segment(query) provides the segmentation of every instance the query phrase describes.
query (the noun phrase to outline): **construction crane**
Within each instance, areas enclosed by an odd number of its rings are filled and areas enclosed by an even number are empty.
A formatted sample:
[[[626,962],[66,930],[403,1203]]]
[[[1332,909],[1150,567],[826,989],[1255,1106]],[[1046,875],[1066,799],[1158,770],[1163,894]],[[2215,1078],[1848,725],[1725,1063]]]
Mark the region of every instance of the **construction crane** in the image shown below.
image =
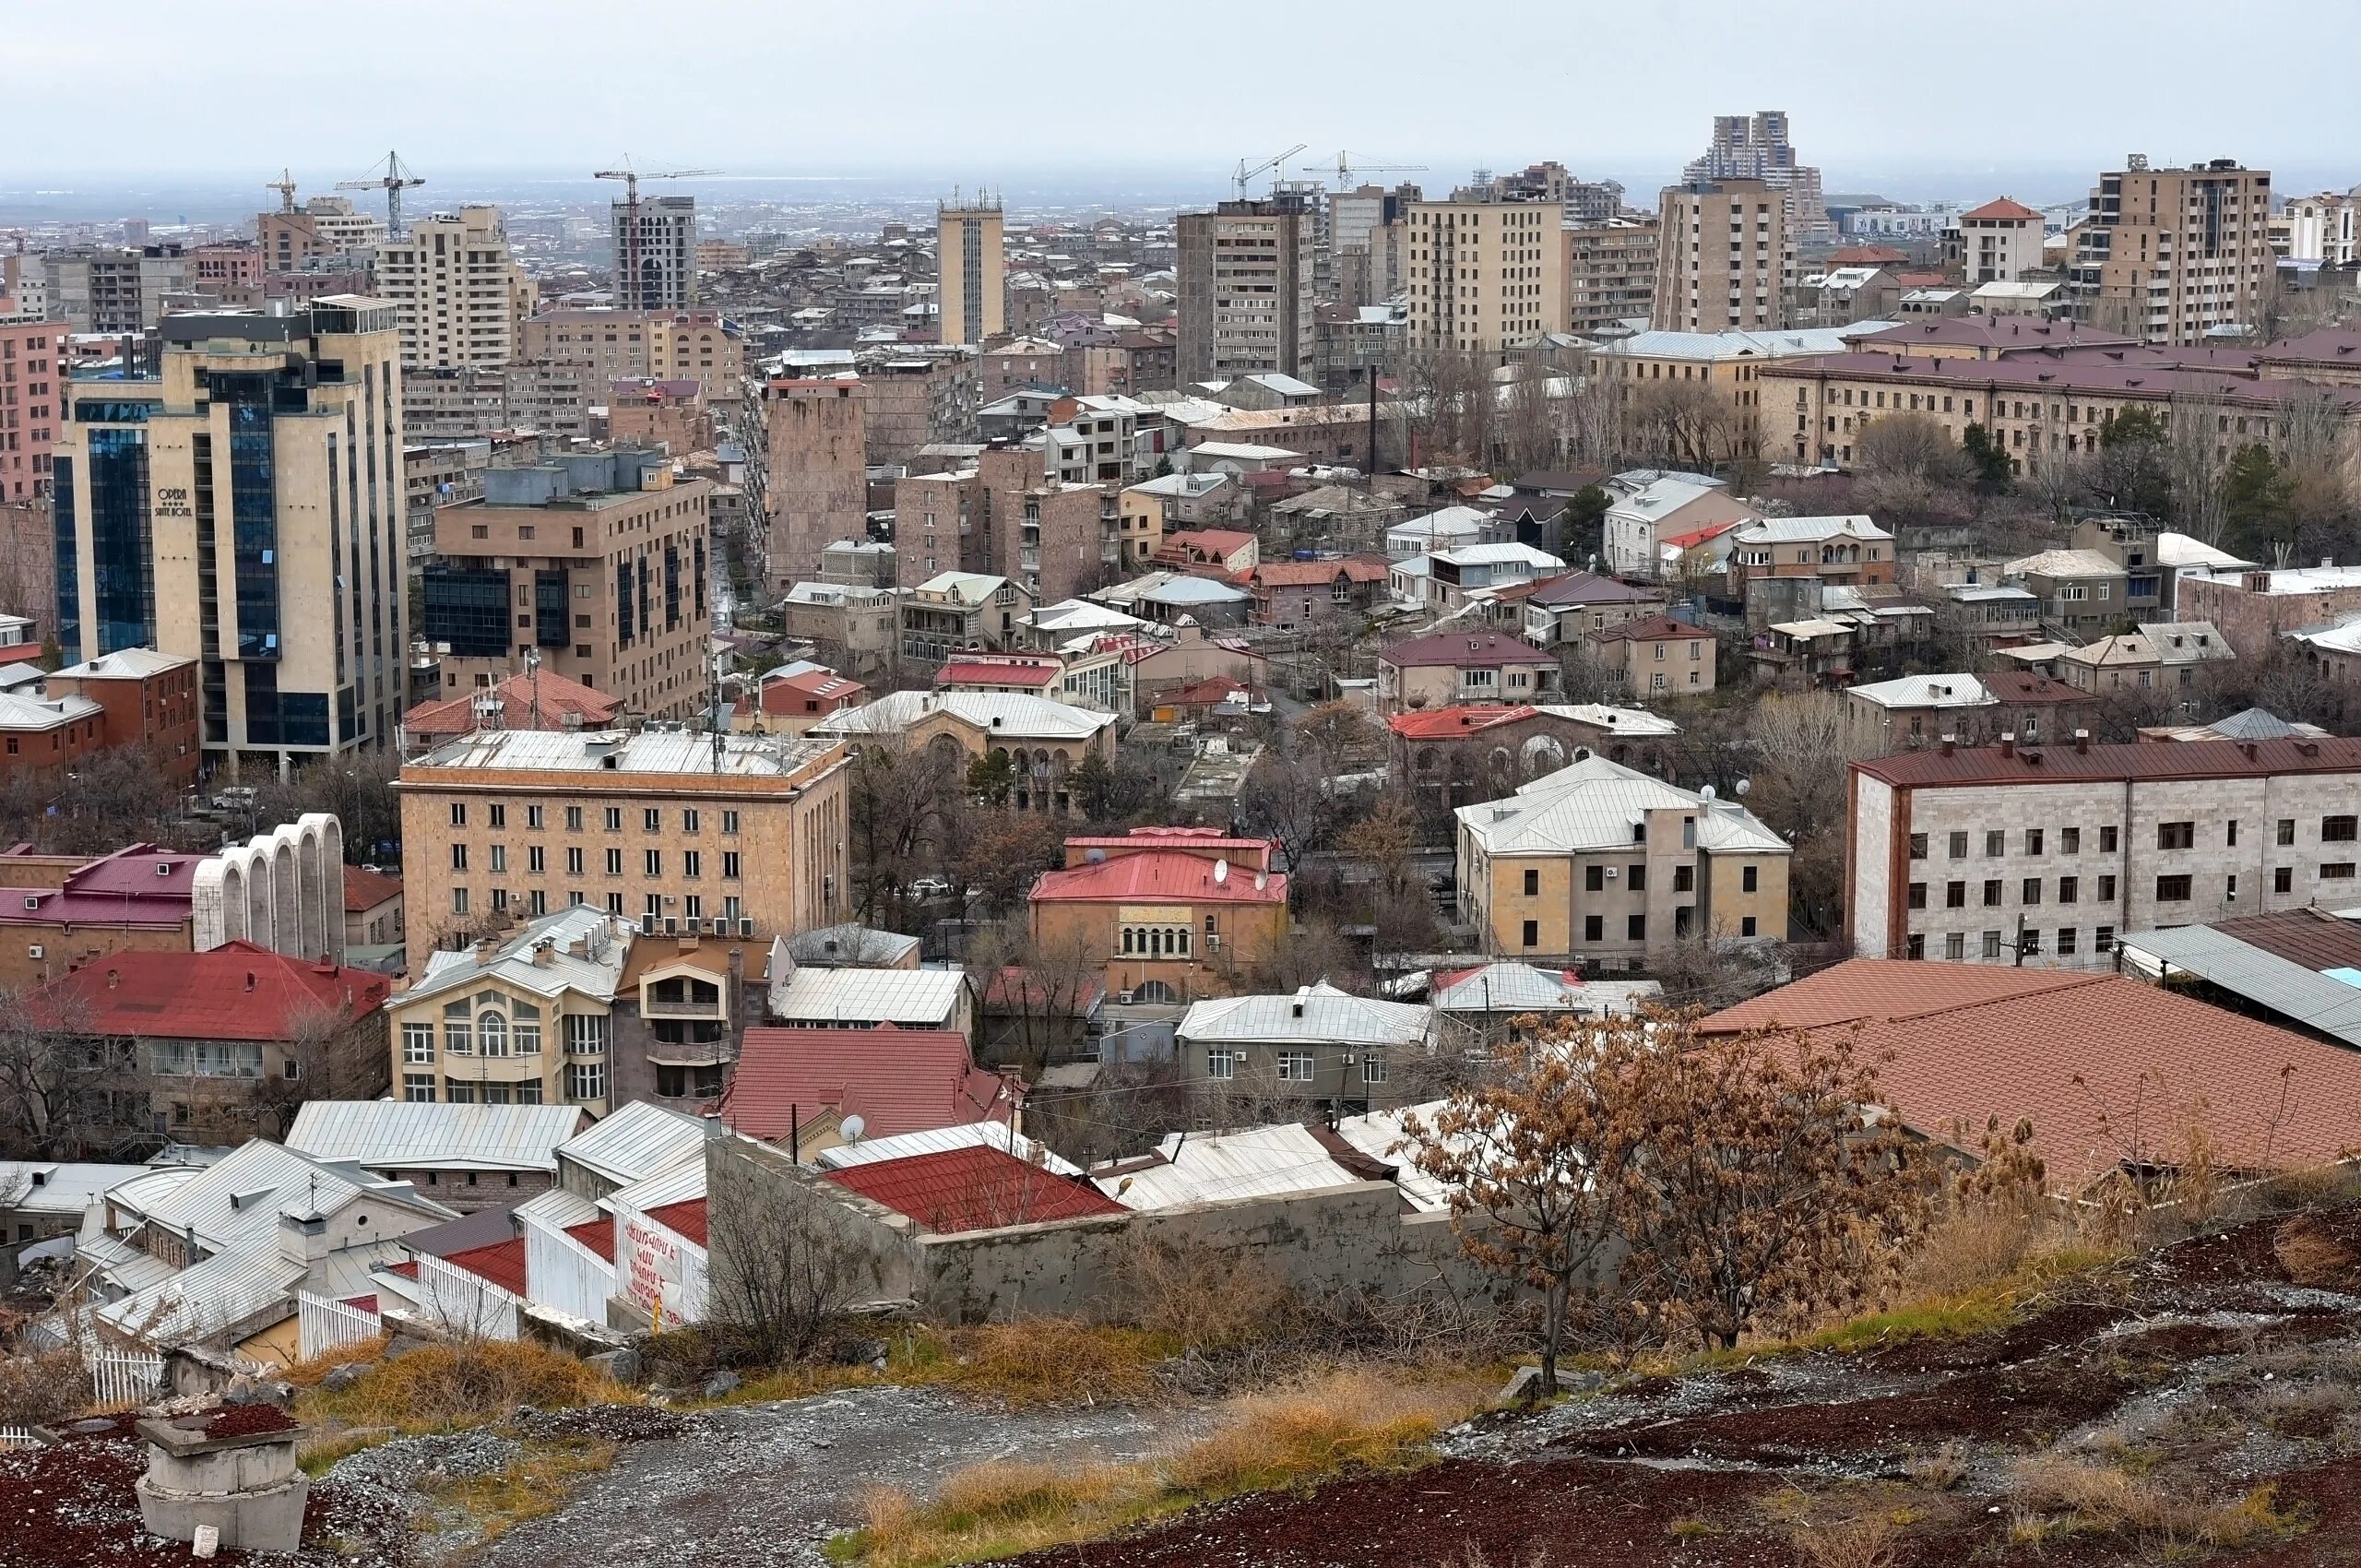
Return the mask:
[[[633,169],[627,157],[622,169],[594,172],[594,179],[624,181],[626,187],[626,212],[622,252],[617,257],[618,301],[628,308],[645,308],[641,272],[641,233],[637,188],[640,179],[665,180],[718,176],[719,170],[690,169],[641,174]]]
[[[1335,172],[1338,190],[1350,189],[1354,184],[1353,173],[1427,172],[1428,165],[1404,165],[1377,162],[1365,162],[1357,166],[1350,163],[1348,151],[1340,149],[1335,164]],[[1326,172],[1324,165],[1303,166],[1304,172]]]
[[[1237,197],[1240,201],[1247,199],[1249,183],[1259,175],[1276,169],[1287,160],[1307,149],[1308,144],[1298,144],[1251,167],[1242,158],[1234,177]]]
[[[292,180],[291,172],[283,167],[281,179],[277,182],[265,182],[264,188],[276,190],[279,193],[282,204],[281,208],[282,213],[294,213],[297,209],[294,198],[298,184]]]
[[[373,173],[371,177],[339,182],[335,188],[339,191],[382,189],[386,192],[388,239],[400,239],[405,233],[401,216],[403,189],[422,185],[426,182],[400,161],[397,153],[389,150],[382,174]]]

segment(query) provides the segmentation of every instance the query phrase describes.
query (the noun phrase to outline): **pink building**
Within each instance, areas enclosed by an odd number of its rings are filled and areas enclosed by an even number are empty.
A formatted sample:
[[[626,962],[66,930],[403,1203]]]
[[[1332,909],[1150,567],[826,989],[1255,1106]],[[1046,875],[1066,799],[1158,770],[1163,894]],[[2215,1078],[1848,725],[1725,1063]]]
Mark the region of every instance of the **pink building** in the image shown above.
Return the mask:
[[[64,413],[65,325],[62,322],[0,314],[0,503],[22,502],[50,493],[51,451]]]

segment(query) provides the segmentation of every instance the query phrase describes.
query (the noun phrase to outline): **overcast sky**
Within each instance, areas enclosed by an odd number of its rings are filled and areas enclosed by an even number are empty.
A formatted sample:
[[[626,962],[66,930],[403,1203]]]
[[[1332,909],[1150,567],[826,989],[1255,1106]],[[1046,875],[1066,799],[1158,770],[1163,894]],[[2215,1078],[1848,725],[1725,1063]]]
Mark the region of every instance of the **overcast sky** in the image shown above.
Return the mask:
[[[2347,0],[1990,0],[1965,8],[1904,0],[1863,7],[1762,0],[1185,0],[1141,6],[933,0],[245,0],[231,6],[120,0],[96,9],[11,0],[0,43],[20,106],[0,145],[0,184],[171,174],[262,178],[291,163],[309,188],[360,172],[392,146],[444,191],[469,172],[591,171],[631,154],[643,169],[696,164],[752,176],[896,174],[961,184],[1015,182],[1058,171],[1154,170],[1217,184],[1224,170],[1299,141],[1333,160],[1337,148],[1433,167],[1428,184],[1553,156],[1581,173],[1657,183],[1704,143],[1713,113],[1786,108],[1798,147],[1833,190],[1974,194],[1987,184],[2038,197],[2069,196],[2134,148],[2175,162],[2225,155],[2276,171],[2281,190],[2361,182],[2361,96],[2352,90],[2361,10]]]

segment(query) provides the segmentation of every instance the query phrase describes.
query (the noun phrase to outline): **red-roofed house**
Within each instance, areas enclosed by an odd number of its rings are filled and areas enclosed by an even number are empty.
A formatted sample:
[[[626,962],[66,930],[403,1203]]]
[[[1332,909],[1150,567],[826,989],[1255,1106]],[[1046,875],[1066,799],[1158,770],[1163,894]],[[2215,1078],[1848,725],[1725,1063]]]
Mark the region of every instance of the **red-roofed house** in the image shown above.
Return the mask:
[[[764,681],[756,696],[741,695],[734,700],[730,726],[733,731],[797,736],[838,712],[859,707],[868,700],[868,687],[829,670],[819,669]]]
[[[1679,725],[1654,713],[1603,705],[1550,705],[1471,704],[1394,715],[1386,719],[1392,780],[1405,784],[1442,811],[1507,796],[1525,782],[1576,762],[1585,751],[1660,777],[1671,777],[1668,749],[1679,733]]]
[[[996,693],[1010,693],[1056,698],[1064,671],[1063,660],[1053,655],[1015,655],[962,654],[951,658],[935,671],[934,683],[937,689]]]
[[[16,989],[51,980],[106,954],[138,951],[187,952],[193,948],[192,891],[196,867],[203,858],[140,842],[57,874],[55,857],[0,856],[0,988]]]
[[[861,1117],[863,1136],[877,1137],[1009,1118],[1018,1099],[1006,1079],[975,1066],[966,1035],[951,1029],[908,1029],[888,1025],[870,1029],[759,1027],[744,1030],[737,1069],[720,1101],[720,1118],[731,1130],[775,1144],[798,1139],[802,1154],[841,1143],[840,1123],[852,1115]]]
[[[1259,542],[1256,534],[1238,530],[1209,529],[1167,533],[1154,558],[1158,564],[1192,573],[1227,577],[1252,572],[1259,563]]]
[[[2322,1166],[2349,1157],[2361,1118],[2361,1054],[2122,976],[1977,965],[1855,958],[1701,1020],[1702,1031],[1719,1034],[1776,1025],[1840,1033],[1859,1026],[1862,1059],[1879,1060],[1879,1098],[1920,1134],[1972,1151],[1990,1118],[2006,1127],[2029,1117],[2054,1189],[2075,1193],[2127,1164],[2173,1166],[2186,1154],[2192,1130],[2201,1130],[2217,1170],[2245,1171]]]
[[[1287,931],[1287,876],[1269,870],[1275,845],[1269,840],[1230,837],[1216,828],[1136,828],[1127,836],[1068,839],[1065,868],[1043,873],[1029,897],[1031,929],[1038,948],[1050,952],[1078,949],[1104,968],[1106,988],[1135,1001],[1172,1002],[1234,993],[1255,968],[1276,952]]]
[[[402,885],[400,879],[371,869],[346,865],[343,871],[343,902],[347,948],[400,944],[404,941]]]
[[[937,1235],[1080,1218],[1127,1216],[1131,1211],[1079,1178],[1057,1175],[994,1146],[976,1146],[855,1164],[826,1172],[826,1180],[909,1218]]]
[[[89,964],[31,993],[30,1012],[53,1027],[102,1042],[108,1070],[93,1089],[101,1094],[107,1112],[78,1139],[87,1147],[163,1133],[188,1144],[235,1144],[258,1136],[283,1137],[297,1105],[308,1099],[368,1099],[386,1092],[389,1079],[383,1009],[392,982],[383,974],[293,958],[238,940],[202,953],[125,951]]]
[[[2004,196],[1962,214],[1945,240],[1947,263],[1962,268],[1967,285],[2018,281],[2043,265],[2043,221],[2040,213]]]
[[[486,727],[475,706],[488,696],[497,700],[501,707],[500,728],[514,730],[604,730],[613,725],[623,706],[620,699],[545,669],[533,675],[516,674],[491,687],[415,706],[404,715],[398,732],[398,746],[405,756],[414,756],[446,740]]]
[[[1339,559],[1307,561],[1276,561],[1257,564],[1248,579],[1255,598],[1251,616],[1254,623],[1287,629],[1309,625],[1323,619],[1368,607],[1384,595],[1391,564],[1381,555],[1357,555]]]

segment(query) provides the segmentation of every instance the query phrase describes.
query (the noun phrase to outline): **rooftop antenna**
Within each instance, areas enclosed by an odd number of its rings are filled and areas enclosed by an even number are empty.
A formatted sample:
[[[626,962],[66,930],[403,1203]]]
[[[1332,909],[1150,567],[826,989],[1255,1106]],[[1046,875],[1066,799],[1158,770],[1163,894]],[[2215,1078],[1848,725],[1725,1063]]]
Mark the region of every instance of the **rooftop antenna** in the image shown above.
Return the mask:
[[[405,233],[402,220],[402,190],[427,183],[398,160],[398,154],[389,149],[382,175],[374,172],[369,177],[339,182],[335,188],[338,190],[385,189],[386,198],[388,239],[399,240]]]

